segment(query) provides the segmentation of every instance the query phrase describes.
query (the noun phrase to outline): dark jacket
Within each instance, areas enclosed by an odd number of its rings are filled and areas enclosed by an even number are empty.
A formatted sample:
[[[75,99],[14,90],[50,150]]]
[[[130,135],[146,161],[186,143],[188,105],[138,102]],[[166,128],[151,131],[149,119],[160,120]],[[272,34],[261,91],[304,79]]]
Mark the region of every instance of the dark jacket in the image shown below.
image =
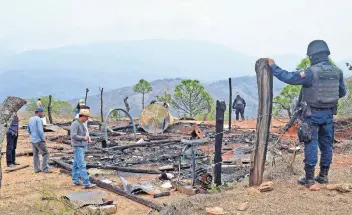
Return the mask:
[[[246,107],[246,103],[244,99],[238,95],[237,95],[234,101],[233,105],[233,109],[244,109]]]

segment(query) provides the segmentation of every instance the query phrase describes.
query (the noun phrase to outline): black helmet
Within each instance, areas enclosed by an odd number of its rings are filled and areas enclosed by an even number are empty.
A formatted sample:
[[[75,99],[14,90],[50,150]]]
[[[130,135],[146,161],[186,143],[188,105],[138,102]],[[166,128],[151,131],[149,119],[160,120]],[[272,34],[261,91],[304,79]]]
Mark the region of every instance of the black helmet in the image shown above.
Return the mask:
[[[330,55],[330,51],[326,42],[322,40],[313,40],[308,46],[307,51],[307,55],[309,56],[313,56],[313,55],[321,52],[325,52],[329,55]]]

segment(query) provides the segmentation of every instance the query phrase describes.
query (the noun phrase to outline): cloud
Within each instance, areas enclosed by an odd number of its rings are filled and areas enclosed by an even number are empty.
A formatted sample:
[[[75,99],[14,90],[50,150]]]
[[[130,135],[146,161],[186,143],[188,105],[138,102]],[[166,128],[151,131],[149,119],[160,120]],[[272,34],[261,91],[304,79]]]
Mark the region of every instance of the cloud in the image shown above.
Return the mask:
[[[350,52],[347,48],[352,32],[351,28],[344,25],[352,19],[352,15],[348,9],[352,7],[352,2],[345,0],[341,0],[333,2],[325,0],[292,0],[288,1],[276,0],[249,0],[245,1],[229,0],[133,0],[106,0],[102,1],[92,0],[65,0],[55,1],[33,0],[0,1],[0,46],[7,46],[17,50],[54,47],[72,44],[101,42],[112,40],[137,40],[154,38],[175,39],[188,39],[205,40],[225,45],[247,54],[259,56],[265,56],[291,53],[295,54],[304,55],[307,44],[314,39],[325,39],[330,45],[334,58],[345,58],[349,56]]]

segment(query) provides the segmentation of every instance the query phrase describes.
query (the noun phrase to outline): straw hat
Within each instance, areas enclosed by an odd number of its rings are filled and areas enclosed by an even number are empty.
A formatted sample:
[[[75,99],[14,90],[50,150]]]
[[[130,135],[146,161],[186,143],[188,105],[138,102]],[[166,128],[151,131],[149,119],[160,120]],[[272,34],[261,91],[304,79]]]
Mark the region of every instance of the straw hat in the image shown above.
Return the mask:
[[[91,117],[92,118],[93,117],[90,112],[90,109],[80,109],[79,116],[83,115],[84,116]]]

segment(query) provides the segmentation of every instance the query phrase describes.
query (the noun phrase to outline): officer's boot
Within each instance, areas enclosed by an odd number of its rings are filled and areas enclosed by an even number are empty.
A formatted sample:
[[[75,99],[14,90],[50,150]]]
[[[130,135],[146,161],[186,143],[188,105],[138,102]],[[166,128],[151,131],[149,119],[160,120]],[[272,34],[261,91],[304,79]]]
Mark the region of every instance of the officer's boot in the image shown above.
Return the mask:
[[[305,166],[305,177],[303,177],[299,180],[298,181],[299,184],[304,185],[304,186],[309,188],[310,187],[315,184],[314,177],[314,168],[310,167],[306,165]]]
[[[329,167],[325,167],[321,166],[320,168],[320,172],[318,176],[315,177],[315,181],[316,181],[320,184],[328,184],[328,175]]]

